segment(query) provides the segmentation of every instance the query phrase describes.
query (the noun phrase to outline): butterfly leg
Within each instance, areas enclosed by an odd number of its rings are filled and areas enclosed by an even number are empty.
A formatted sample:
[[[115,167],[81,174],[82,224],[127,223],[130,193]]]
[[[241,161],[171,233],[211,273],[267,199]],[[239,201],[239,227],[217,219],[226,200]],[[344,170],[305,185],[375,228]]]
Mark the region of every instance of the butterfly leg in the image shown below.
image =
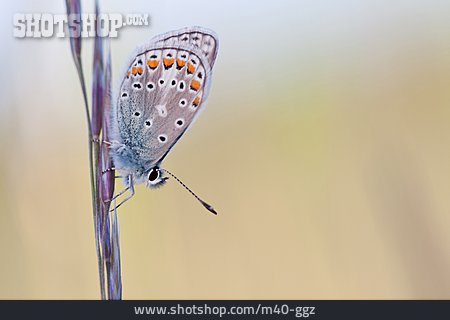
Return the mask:
[[[112,168],[108,168],[102,171],[102,175],[108,172],[110,172],[116,170],[116,168],[114,167],[110,167]]]
[[[92,138],[92,142],[97,143],[103,143],[109,146],[113,145],[111,144],[113,143],[105,140],[101,141],[103,140],[101,140],[97,137],[98,138]]]
[[[128,186],[122,190],[121,191],[114,195],[113,196],[113,197],[109,199],[103,200],[104,203],[109,203],[115,200],[129,190],[129,187]]]
[[[113,167],[109,168],[108,168],[102,171],[102,175],[109,172],[117,170],[117,168]],[[115,177],[116,179],[120,178],[124,178],[127,176],[117,175]]]
[[[132,179],[131,175],[130,175],[126,177],[128,177],[128,183],[126,187],[122,190],[116,194],[110,199],[104,200],[105,203],[111,202],[118,198],[119,197],[132,188],[133,188],[133,194],[134,192],[134,185],[132,183]]]
[[[114,212],[117,209],[123,204],[129,200],[135,195],[134,184],[133,180],[131,175],[127,177],[129,177],[129,185],[123,190],[118,194],[114,196],[112,200],[114,200],[119,196],[124,193],[128,190],[130,191],[130,195],[129,195],[118,204],[112,209],[111,208],[110,212]]]
[[[102,202],[106,202],[105,203],[111,202],[118,198],[119,196],[123,195],[126,191],[130,189],[130,188],[127,184],[127,187],[115,195],[110,199],[107,199]],[[102,171],[102,175],[108,172],[110,172],[116,170],[115,166]],[[124,178],[128,178],[130,182],[130,176],[115,175],[114,178],[115,179],[119,179],[119,178],[123,179]],[[128,184],[130,183],[129,181]]]
[[[109,202],[114,200],[116,199],[125,193],[129,190],[130,190],[130,186],[129,185],[122,190],[116,194],[109,200],[108,200]]]
[[[120,196],[124,194],[125,192],[129,190],[129,187],[128,186],[122,190],[118,193],[114,195],[113,196],[113,197],[109,199],[103,200],[104,203],[109,203],[115,200]]]

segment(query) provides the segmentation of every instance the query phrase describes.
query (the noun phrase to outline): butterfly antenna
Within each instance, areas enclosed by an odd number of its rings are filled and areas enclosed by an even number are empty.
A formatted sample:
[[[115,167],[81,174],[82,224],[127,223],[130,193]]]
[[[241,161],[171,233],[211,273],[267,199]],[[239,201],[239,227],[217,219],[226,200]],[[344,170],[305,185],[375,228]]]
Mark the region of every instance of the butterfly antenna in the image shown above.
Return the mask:
[[[165,172],[171,176],[178,182],[188,191],[201,203],[204,207],[212,213],[216,215],[217,215],[217,213],[213,207],[201,199],[188,187],[179,179],[172,173],[170,171],[161,168],[161,170]]]

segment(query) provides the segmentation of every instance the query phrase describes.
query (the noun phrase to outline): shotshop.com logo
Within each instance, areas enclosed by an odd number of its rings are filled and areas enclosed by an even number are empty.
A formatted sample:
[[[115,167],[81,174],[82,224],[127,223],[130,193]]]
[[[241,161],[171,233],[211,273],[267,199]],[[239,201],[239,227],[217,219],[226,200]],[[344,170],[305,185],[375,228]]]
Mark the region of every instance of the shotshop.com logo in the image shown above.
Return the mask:
[[[74,37],[94,37],[97,35],[100,37],[118,37],[118,31],[121,27],[129,25],[138,26],[149,26],[149,14],[126,14],[124,17],[122,14],[114,13],[95,15],[97,14],[64,14],[16,13],[13,17],[13,36],[20,38],[28,37],[37,38],[54,36],[59,37],[73,36]],[[65,27],[66,25],[70,30]]]

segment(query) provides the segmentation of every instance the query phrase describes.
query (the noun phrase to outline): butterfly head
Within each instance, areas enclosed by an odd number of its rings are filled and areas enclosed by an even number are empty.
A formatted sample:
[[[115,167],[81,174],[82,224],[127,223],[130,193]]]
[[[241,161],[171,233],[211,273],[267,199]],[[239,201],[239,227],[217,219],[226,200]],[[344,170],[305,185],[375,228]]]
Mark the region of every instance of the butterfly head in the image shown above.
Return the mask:
[[[155,166],[148,171],[147,178],[147,187],[152,188],[156,188],[160,187],[165,184],[165,183],[168,178],[163,176],[163,172],[159,167]]]

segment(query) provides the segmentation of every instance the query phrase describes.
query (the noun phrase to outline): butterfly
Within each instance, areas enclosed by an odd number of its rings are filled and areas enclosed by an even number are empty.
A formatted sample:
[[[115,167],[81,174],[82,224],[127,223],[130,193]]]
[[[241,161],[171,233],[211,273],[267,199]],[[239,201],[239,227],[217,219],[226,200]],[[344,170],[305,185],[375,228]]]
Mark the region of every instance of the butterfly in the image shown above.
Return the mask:
[[[131,193],[114,208],[116,208],[134,196],[134,185],[144,183],[147,187],[154,188],[162,186],[170,175],[184,187],[212,213],[217,214],[213,207],[202,200],[173,174],[161,167],[161,163],[177,142],[192,124],[205,106],[212,80],[212,70],[218,51],[218,37],[213,31],[200,27],[190,27],[159,35],[137,47],[132,54],[121,77],[117,92],[113,96],[110,129],[111,134],[110,151],[115,170],[119,170],[124,180],[125,189],[115,195],[113,200],[128,191]]]

